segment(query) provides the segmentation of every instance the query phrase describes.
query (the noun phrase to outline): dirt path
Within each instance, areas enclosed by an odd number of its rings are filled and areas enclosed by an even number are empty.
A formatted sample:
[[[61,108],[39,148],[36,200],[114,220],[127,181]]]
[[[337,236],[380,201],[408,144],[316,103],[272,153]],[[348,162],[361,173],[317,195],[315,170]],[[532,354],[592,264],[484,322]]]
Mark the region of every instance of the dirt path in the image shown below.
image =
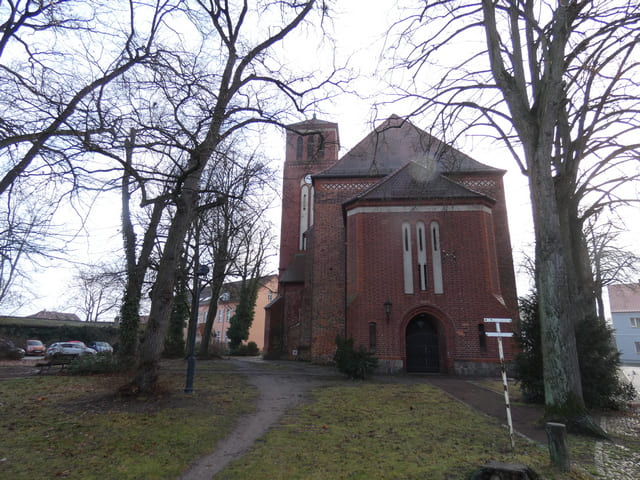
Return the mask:
[[[305,364],[299,366],[294,363],[279,364],[275,362],[266,363],[259,359],[236,358],[231,360],[238,372],[247,375],[249,380],[260,392],[255,413],[241,419],[229,436],[219,441],[213,453],[197,460],[181,478],[181,480],[210,480],[218,472],[225,468],[228,463],[243,456],[253,444],[273,426],[277,423],[288,410],[305,401],[311,389],[321,386],[339,384],[345,380],[333,369]]]

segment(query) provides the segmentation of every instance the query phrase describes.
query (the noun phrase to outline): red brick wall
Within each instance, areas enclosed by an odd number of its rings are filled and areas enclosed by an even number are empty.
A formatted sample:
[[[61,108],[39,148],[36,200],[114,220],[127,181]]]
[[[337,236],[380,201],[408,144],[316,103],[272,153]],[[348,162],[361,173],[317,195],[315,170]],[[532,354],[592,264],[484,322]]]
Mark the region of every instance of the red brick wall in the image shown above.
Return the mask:
[[[331,359],[335,350],[335,338],[337,334],[345,335],[345,282],[346,268],[345,231],[342,203],[375,182],[374,180],[361,181],[320,179],[316,184],[315,205],[315,222],[323,228],[314,229],[312,257],[313,279],[312,308],[311,314],[312,322],[312,357],[319,361],[326,361]]]
[[[405,339],[406,325],[419,313],[427,313],[437,318],[440,337],[446,344],[441,342],[442,364],[450,371],[455,360],[497,361],[497,341],[487,338],[487,352],[480,351],[478,328],[484,317],[512,317],[513,312],[500,303],[497,297],[500,293],[494,237],[494,215],[480,211],[409,212],[403,213],[359,213],[347,217],[348,276],[346,281],[348,305],[346,317],[348,334],[352,335],[358,344],[369,346],[369,322],[374,321],[377,325],[377,356],[394,359],[404,358],[406,350]],[[426,291],[420,291],[417,269],[413,269],[415,294],[404,294],[402,251],[402,222],[409,222],[411,226],[413,259],[416,264],[415,226],[419,220],[428,228],[432,221],[439,222],[444,294],[433,293],[432,261],[429,237],[428,259],[429,281]],[[392,301],[392,311],[388,324],[383,305],[386,300]]]
[[[299,250],[300,224],[300,200],[301,182],[307,174],[316,174],[326,169],[335,163],[338,157],[338,129],[337,124],[310,120],[290,127],[296,129],[287,131],[286,140],[286,154],[283,172],[281,234],[280,256],[279,263],[281,272],[285,269],[293,257]],[[323,158],[309,157],[307,146],[312,135],[317,144],[318,135],[322,135],[326,139]],[[303,140],[302,159],[297,159],[297,140],[301,136]]]

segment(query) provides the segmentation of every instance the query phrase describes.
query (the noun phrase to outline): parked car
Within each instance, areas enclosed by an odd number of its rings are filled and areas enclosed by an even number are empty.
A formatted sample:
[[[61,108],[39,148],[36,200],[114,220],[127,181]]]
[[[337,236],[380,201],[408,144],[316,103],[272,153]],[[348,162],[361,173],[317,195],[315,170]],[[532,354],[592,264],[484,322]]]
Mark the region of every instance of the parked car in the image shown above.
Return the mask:
[[[26,341],[26,355],[41,355],[45,353],[46,349],[45,345],[40,340],[34,339],[30,339]]]
[[[47,349],[45,355],[45,359],[49,359],[55,356],[67,356],[74,357],[83,356],[88,354],[93,355],[97,353],[94,349],[87,347],[83,342],[77,341],[69,341],[65,342],[57,342],[50,345]]]
[[[113,349],[111,345],[109,343],[101,341],[97,341],[90,344],[89,347],[95,350],[99,353],[113,353]]]
[[[13,359],[17,360],[22,359],[25,355],[25,350],[16,346],[12,341],[4,338],[0,338],[0,359]]]

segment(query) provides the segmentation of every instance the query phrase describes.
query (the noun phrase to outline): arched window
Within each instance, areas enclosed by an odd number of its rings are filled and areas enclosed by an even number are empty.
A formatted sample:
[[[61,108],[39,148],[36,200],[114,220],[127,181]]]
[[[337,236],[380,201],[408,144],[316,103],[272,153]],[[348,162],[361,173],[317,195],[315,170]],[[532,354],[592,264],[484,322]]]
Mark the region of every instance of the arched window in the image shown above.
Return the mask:
[[[322,134],[317,135],[318,145],[317,159],[322,160],[324,159],[325,151],[325,143],[324,138]]]
[[[413,279],[413,275],[412,264],[413,266],[411,251],[411,242],[410,225],[407,221],[402,224],[402,235],[403,257],[404,287],[404,294],[414,294]]]
[[[416,225],[417,247],[418,261],[418,270],[419,286],[420,290],[427,290],[427,254],[425,226],[424,222],[418,222]]]
[[[314,135],[309,135],[307,139],[307,160],[310,161],[314,158],[316,152],[315,151],[315,141]]]
[[[296,160],[300,161],[301,159],[302,161],[303,149],[303,139],[302,135],[297,137],[296,152]]]
[[[439,224],[433,220],[430,225],[432,240],[431,251],[432,255],[433,277],[433,283],[434,293],[439,294],[443,294],[443,281],[442,274],[441,253]]]
[[[300,219],[299,242],[299,249],[304,251],[305,247],[305,243],[304,234],[307,230],[309,226],[309,186],[305,184],[301,187],[300,208]]]
[[[314,218],[314,197],[315,191],[313,186],[310,186],[309,207],[309,227],[313,226]]]

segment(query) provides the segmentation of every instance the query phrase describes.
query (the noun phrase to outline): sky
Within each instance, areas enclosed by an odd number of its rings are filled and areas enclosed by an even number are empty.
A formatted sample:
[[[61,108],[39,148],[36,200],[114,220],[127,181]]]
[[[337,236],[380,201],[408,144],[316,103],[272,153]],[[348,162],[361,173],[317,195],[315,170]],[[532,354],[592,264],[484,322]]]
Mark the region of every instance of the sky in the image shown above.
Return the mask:
[[[333,23],[338,59],[350,58],[349,66],[360,73],[360,77],[353,85],[353,89],[370,94],[382,86],[372,76],[376,73],[380,52],[383,47],[384,34],[399,13],[392,8],[394,3],[381,0],[350,0],[345,2],[338,2],[337,13]],[[527,180],[520,172],[512,159],[487,142],[462,151],[481,162],[507,171],[504,179],[518,290],[519,296],[528,293],[531,288],[530,278],[519,268],[526,255],[533,256],[533,232]],[[96,204],[84,229],[80,230],[77,220],[71,220],[68,231],[79,232],[70,249],[72,261],[98,262],[108,258],[121,249],[119,202],[103,196]],[[341,157],[373,129],[372,119],[376,118],[376,125],[393,113],[401,115],[408,113],[391,106],[373,108],[376,98],[365,98],[361,95],[343,95],[339,99],[323,104],[318,111],[309,112],[308,119],[315,112],[319,118],[338,123],[341,143]],[[31,290],[35,298],[19,309],[9,313],[19,315],[29,315],[44,309],[71,312],[69,289],[74,270],[71,262],[65,261],[41,269],[32,275]],[[280,170],[284,157],[284,131],[274,134],[269,140],[272,158],[277,156]],[[309,49],[302,48],[299,52],[291,52],[292,57],[303,63],[317,60],[315,55],[309,55]],[[279,234],[279,202],[273,211]],[[428,130],[427,125],[416,125]],[[639,235],[640,231],[634,231],[632,235]],[[299,43],[304,46],[304,37]]]

